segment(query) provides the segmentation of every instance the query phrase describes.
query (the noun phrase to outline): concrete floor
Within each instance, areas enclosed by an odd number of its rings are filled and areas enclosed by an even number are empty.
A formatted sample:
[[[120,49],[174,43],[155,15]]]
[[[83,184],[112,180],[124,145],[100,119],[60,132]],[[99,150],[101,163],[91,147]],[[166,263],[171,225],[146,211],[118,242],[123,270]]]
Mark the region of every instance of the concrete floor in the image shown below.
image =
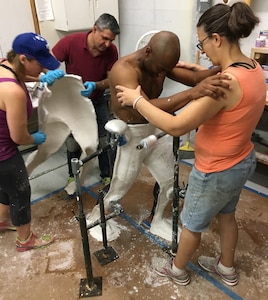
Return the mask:
[[[103,252],[103,243],[97,241],[88,233],[92,269],[86,266],[79,223],[75,218],[73,212],[78,216],[78,203],[76,198],[69,199],[62,188],[67,178],[67,167],[63,166],[38,178],[30,180],[33,192],[32,219],[32,228],[37,233],[48,233],[56,235],[56,242],[46,248],[19,253],[15,250],[15,244],[16,232],[5,232],[0,234],[0,300],[15,300],[19,299],[36,300],[72,300],[82,298],[84,293],[87,298],[106,300],[116,300],[199,299],[233,299],[266,300],[268,292],[268,195],[264,187],[264,192],[257,193],[250,187],[243,190],[237,213],[239,229],[239,240],[236,256],[236,266],[240,279],[239,285],[232,287],[225,286],[216,275],[209,275],[197,266],[197,257],[204,254],[211,255],[217,254],[219,249],[218,233],[216,220],[212,222],[210,228],[204,233],[201,245],[188,267],[191,275],[191,284],[185,287],[178,286],[169,280],[160,277],[153,272],[151,262],[153,257],[169,257],[165,249],[170,247],[170,243],[151,234],[141,224],[143,219],[149,215],[153,199],[152,193],[154,182],[147,170],[143,169],[132,189],[122,201],[125,213],[113,219],[121,227],[121,234],[117,239],[107,244],[119,257],[104,265],[97,259],[99,251]],[[85,214],[89,213],[96,202],[98,191],[101,187],[99,183],[98,170],[97,166],[88,177],[87,188],[83,190],[82,199]],[[187,182],[190,166],[184,163],[180,163],[180,184]],[[59,166],[65,158],[58,152],[53,159],[51,167]],[[82,282],[87,278],[90,283],[97,281],[98,285],[87,290]],[[171,218],[171,204],[165,211],[165,216]],[[36,173],[44,171],[45,167],[41,166]]]

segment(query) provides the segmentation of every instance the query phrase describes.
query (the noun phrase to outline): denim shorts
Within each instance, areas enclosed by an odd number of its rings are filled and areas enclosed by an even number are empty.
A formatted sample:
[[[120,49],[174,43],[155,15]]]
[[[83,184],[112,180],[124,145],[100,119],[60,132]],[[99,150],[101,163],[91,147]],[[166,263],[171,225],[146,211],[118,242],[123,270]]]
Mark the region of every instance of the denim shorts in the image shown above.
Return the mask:
[[[184,204],[180,217],[183,226],[184,226],[189,230],[193,232],[203,232],[209,225],[211,220],[218,214],[224,214],[233,213],[236,209],[242,189],[247,180],[252,174],[256,167],[256,162],[255,151],[253,150],[247,157],[237,164],[230,168],[221,172],[207,173],[199,172],[194,166],[189,176],[188,186],[185,197]]]

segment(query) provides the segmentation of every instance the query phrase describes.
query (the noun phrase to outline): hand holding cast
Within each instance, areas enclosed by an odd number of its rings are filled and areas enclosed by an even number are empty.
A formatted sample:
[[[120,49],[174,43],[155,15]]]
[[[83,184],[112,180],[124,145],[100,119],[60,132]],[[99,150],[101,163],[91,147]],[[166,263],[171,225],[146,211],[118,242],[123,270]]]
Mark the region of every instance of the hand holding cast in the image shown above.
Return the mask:
[[[85,90],[83,90],[80,92],[82,96],[87,97],[89,97],[96,88],[96,83],[94,82],[87,81],[85,82],[84,83]]]
[[[38,131],[33,134],[32,135],[32,136],[34,140],[34,144],[39,145],[45,142],[46,140],[46,134],[45,134],[40,130]]]
[[[50,70],[45,74],[41,75],[40,80],[42,83],[46,83],[49,85],[47,86],[52,86],[55,80],[58,79],[62,78],[65,74],[63,70],[59,69],[55,70]]]

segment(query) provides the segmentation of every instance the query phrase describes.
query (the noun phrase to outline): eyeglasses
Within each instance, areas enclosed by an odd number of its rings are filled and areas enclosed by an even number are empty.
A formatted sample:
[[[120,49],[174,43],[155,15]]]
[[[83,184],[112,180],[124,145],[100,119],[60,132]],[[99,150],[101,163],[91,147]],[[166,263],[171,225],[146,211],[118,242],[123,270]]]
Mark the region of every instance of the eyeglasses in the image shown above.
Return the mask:
[[[203,51],[203,44],[205,40],[209,38],[209,36],[206,37],[195,46],[201,51]]]

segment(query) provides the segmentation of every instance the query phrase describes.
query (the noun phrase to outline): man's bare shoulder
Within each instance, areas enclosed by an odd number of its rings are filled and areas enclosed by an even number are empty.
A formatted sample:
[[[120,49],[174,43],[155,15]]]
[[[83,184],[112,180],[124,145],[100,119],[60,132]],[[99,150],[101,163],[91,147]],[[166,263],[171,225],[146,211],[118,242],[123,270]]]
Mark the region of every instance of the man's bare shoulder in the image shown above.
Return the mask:
[[[109,74],[109,79],[111,84],[115,86],[115,85],[119,84],[124,85],[131,87],[136,87],[139,83],[140,74],[140,70],[137,65],[137,64],[131,55],[129,55],[118,60],[113,66]]]
[[[128,55],[116,61],[114,65],[113,66],[111,71],[115,70],[116,71],[123,71],[128,72],[137,70],[137,63],[136,65],[135,61],[131,55]]]

